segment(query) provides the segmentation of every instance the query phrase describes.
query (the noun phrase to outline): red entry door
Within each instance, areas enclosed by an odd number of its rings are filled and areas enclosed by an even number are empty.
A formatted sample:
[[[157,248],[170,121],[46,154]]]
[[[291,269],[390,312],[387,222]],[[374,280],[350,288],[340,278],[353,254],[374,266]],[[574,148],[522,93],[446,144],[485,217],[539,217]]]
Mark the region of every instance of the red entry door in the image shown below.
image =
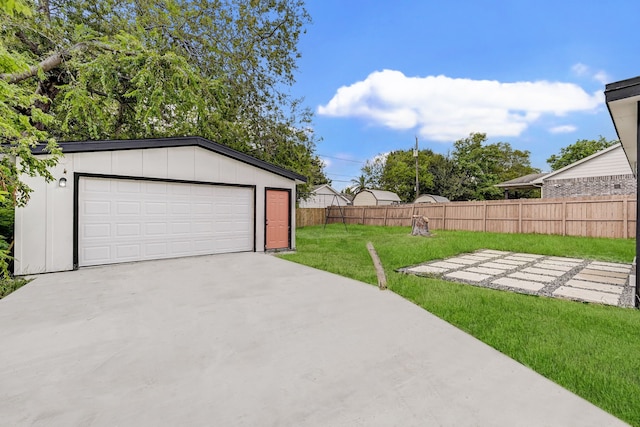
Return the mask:
[[[289,209],[290,205],[290,192],[281,190],[266,190],[266,240],[265,249],[278,249],[289,248],[290,224],[290,213]]]

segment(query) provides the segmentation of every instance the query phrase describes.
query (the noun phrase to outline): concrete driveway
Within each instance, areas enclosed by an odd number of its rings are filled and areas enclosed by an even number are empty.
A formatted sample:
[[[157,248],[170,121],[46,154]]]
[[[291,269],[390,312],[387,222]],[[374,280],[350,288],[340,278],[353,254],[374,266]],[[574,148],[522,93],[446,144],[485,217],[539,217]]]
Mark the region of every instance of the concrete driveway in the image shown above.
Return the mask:
[[[120,265],[44,275],[0,302],[0,424],[14,426],[153,426],[168,425],[199,426],[296,426],[301,425],[334,426],[604,426],[623,425],[620,421],[395,294],[365,284],[261,254],[252,253],[211,256]]]

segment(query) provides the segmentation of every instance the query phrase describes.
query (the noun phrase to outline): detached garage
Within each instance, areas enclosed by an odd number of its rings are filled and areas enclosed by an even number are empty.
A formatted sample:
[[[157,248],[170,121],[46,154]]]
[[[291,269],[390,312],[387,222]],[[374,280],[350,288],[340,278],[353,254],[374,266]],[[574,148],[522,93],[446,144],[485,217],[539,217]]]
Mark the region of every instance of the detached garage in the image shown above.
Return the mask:
[[[295,245],[295,184],[307,181],[305,177],[199,137],[184,137],[143,140],[74,142],[59,143],[65,155],[52,172],[56,180],[47,184],[42,178],[24,177],[25,182],[34,190],[27,206],[16,210],[15,235],[15,274],[20,275],[70,270],[80,267],[146,260],[236,252],[293,249]],[[40,147],[33,152],[45,155]]]

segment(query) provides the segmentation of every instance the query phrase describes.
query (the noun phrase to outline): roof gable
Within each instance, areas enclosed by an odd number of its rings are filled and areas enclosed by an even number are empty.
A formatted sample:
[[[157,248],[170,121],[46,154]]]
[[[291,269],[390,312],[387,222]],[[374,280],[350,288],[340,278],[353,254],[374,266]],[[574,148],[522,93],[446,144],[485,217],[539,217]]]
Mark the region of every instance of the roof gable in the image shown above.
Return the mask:
[[[64,153],[98,152],[103,151],[111,151],[175,147],[196,146],[273,173],[280,176],[304,183],[307,183],[307,177],[256,158],[247,154],[234,150],[228,147],[200,137],[189,136],[189,137],[156,138],[148,139],[124,140],[81,141],[61,142],[58,143]],[[31,150],[35,154],[48,154],[45,150],[45,145],[39,144]]]
[[[401,200],[397,194],[393,192],[389,191],[381,190],[374,190],[366,189],[362,191],[367,191],[372,193],[377,200],[382,200],[395,201],[400,202]]]
[[[534,181],[540,184],[550,179],[564,179],[560,175],[577,174],[581,174],[581,177],[609,175],[628,174],[632,173],[630,166],[624,159],[625,155],[622,148],[622,145],[619,143],[614,145],[575,162],[560,169],[552,172]],[[619,171],[613,170],[608,163],[613,162],[620,167]],[[607,173],[600,173],[595,170],[599,168],[601,162]],[[616,161],[616,157],[620,157],[620,162]],[[572,179],[576,176],[570,176]]]
[[[323,185],[318,185],[313,188],[311,192],[317,194],[321,194],[334,195],[342,199],[347,203],[350,202],[345,196],[336,190],[332,188],[329,184],[321,184]]]
[[[535,188],[534,184],[538,183],[541,179],[545,177],[549,173],[532,173],[507,181],[495,185],[496,187],[505,188],[514,188],[518,189],[521,188],[525,189],[530,188]]]

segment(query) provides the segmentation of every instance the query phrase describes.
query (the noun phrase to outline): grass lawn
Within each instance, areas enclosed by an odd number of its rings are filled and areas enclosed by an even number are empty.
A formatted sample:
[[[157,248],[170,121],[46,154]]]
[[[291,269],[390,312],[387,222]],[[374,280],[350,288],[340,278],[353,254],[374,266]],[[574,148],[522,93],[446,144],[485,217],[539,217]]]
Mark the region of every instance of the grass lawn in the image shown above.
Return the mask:
[[[7,278],[9,279],[0,280],[0,299],[6,296],[28,283],[28,280],[21,278]]]
[[[575,257],[614,262],[631,262],[635,253],[635,240],[485,233],[457,231],[435,231],[436,235],[429,238],[410,236],[410,227],[349,226],[346,232],[342,224],[332,224],[323,230],[322,226],[297,229],[297,253],[282,255],[282,258],[373,284],[378,282],[366,245],[369,240],[374,244],[386,272],[390,289],[598,406],[632,425],[640,425],[640,311],[519,294],[397,273],[395,269],[431,260],[444,258],[479,249],[490,249],[559,256]]]

